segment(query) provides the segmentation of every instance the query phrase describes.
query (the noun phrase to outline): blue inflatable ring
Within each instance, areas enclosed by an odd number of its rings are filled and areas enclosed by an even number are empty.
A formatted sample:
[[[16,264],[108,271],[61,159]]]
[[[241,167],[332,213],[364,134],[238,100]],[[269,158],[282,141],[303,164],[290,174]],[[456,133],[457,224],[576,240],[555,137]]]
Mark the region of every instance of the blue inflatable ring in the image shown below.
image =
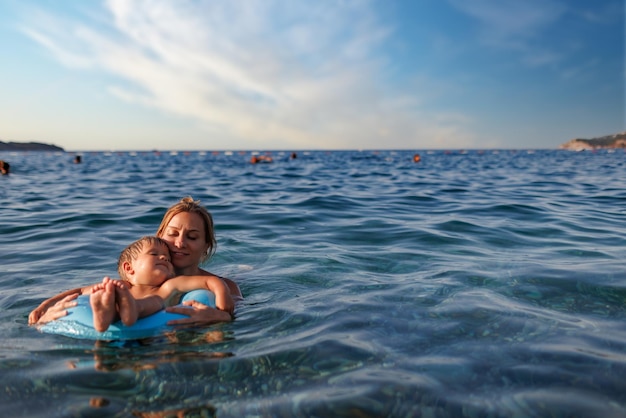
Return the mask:
[[[40,326],[39,330],[43,332],[62,335],[79,339],[102,340],[134,340],[157,336],[168,330],[175,328],[167,325],[167,321],[188,318],[188,316],[180,314],[170,313],[162,310],[151,315],[137,320],[132,326],[125,326],[119,321],[114,323],[104,332],[98,332],[93,327],[93,316],[88,295],[82,295],[77,298],[77,306],[68,309],[68,315]],[[199,289],[187,293],[181,298],[180,305],[185,301],[194,300],[215,308],[215,297],[213,293],[207,290]]]

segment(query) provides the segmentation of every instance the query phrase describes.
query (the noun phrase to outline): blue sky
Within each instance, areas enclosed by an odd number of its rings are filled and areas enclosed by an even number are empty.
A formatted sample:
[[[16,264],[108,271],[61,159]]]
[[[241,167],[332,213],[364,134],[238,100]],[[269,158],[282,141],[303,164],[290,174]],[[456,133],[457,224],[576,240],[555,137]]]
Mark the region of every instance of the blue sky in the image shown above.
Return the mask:
[[[95,150],[212,150],[553,148],[574,137],[588,138],[625,131],[624,8],[623,0],[336,0],[302,1],[246,0],[178,1],[154,0],[65,1],[3,0],[0,5],[0,141],[53,143],[70,151]]]

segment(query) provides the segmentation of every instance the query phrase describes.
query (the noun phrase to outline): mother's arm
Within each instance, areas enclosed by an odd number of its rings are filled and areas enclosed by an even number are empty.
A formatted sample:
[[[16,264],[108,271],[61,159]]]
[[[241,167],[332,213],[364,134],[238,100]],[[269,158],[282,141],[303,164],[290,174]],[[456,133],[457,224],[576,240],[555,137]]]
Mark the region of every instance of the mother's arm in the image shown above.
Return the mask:
[[[76,306],[77,302],[74,300],[79,296],[85,294],[90,294],[94,285],[89,285],[87,286],[73,289],[63,292],[48,299],[43,302],[29,314],[29,325],[40,324],[40,325],[60,318],[67,315],[67,309]],[[110,280],[110,278],[104,278]]]
[[[29,325],[37,324],[43,324],[67,315],[67,309],[76,305],[76,298],[83,293],[83,288],[76,288],[63,292],[44,301],[35,309],[29,314],[28,321]]]
[[[169,312],[181,314],[188,316],[187,318],[169,321],[167,325],[178,325],[195,326],[208,325],[220,322],[230,322],[233,318],[230,313],[203,304],[194,300],[182,302],[184,306],[177,306],[167,307],[165,311]]]

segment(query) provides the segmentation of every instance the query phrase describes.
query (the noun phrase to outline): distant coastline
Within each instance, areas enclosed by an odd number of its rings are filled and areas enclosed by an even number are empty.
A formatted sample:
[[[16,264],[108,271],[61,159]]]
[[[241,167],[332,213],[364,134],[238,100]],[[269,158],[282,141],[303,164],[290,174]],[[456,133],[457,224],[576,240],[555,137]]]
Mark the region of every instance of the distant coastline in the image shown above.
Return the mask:
[[[588,139],[576,138],[562,144],[557,148],[561,149],[578,151],[600,149],[612,149],[619,148],[626,149],[626,130],[625,132]],[[63,148],[55,145],[36,142],[6,142],[0,141],[0,151],[43,151],[66,152]]]
[[[56,151],[65,152],[64,149],[55,145],[33,142],[22,143],[16,142],[4,142],[0,141],[0,151]]]
[[[584,139],[576,138],[560,145],[559,149],[575,150],[576,151],[600,149],[605,149],[626,148],[626,131],[621,133],[588,139]]]

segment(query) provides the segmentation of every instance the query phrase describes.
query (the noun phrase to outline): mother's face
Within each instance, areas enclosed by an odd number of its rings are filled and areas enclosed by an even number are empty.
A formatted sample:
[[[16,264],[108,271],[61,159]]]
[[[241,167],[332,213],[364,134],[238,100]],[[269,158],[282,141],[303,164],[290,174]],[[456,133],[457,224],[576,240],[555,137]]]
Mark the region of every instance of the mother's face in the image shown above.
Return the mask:
[[[171,260],[178,274],[195,274],[200,263],[206,255],[209,245],[206,238],[204,220],[200,215],[190,212],[181,212],[171,218],[164,231],[160,237],[167,242],[171,253]]]

